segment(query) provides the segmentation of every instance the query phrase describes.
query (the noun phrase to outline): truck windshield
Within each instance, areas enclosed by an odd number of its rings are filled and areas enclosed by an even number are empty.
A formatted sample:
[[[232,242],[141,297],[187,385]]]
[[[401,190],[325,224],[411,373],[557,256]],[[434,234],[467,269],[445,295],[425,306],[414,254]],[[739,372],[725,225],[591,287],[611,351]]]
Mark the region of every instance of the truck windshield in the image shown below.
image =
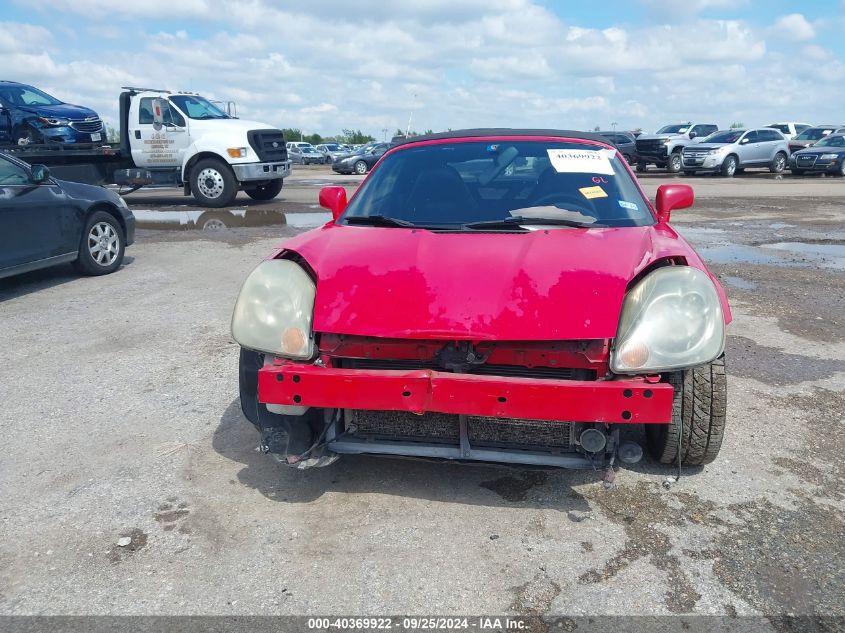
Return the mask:
[[[680,124],[678,125],[668,125],[663,127],[657,131],[657,134],[681,134],[685,133],[689,128],[689,124]]]
[[[448,230],[522,230],[531,225],[596,227],[652,225],[654,220],[649,206],[617,152],[598,145],[563,141],[516,141],[502,139],[491,141],[458,141],[406,147],[388,154],[356,193],[340,222],[352,225],[398,226]]]
[[[798,135],[794,140],[818,140],[830,134],[835,130],[831,127],[827,128],[818,127],[816,128],[811,128],[807,129]]]
[[[209,119],[224,119],[233,118],[218,107],[203,97],[198,96],[176,95],[169,98],[173,102],[179,110],[192,119],[202,120]]]
[[[0,99],[1,99],[13,105],[25,106],[62,105],[63,102],[42,91],[30,86],[0,86]]]

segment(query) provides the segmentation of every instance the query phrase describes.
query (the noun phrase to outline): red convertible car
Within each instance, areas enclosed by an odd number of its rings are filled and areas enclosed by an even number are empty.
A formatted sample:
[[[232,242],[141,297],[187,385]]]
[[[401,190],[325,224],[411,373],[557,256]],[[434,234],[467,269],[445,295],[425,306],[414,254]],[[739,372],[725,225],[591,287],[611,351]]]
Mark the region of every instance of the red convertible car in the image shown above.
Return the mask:
[[[725,328],[731,317],[724,291],[689,244],[668,225],[671,210],[692,206],[694,193],[687,185],[661,185],[652,206],[625,162],[601,136],[564,130],[464,130],[410,139],[387,152],[348,203],[343,187],[325,187],[319,202],[332,211],[333,221],[285,242],[250,274],[241,290],[233,313],[232,334],[240,346],[240,393],[242,409],[261,434],[261,448],[292,468],[323,467],[344,454],[375,454],[589,468],[636,462],[643,454],[641,446],[619,435],[625,425],[642,424],[652,457],[662,463],[706,464],[717,456],[724,432],[726,399],[724,360]]]

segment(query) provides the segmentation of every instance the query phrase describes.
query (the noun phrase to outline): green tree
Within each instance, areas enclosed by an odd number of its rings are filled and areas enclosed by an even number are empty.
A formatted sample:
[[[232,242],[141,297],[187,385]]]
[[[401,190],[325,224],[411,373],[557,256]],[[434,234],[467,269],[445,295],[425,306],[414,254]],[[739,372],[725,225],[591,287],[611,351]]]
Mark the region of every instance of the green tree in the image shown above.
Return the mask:
[[[376,139],[370,135],[364,134],[361,130],[343,129],[341,134],[336,137],[337,141],[347,144],[360,144],[369,143],[375,141]]]
[[[734,129],[745,128],[744,123],[740,122],[734,122],[730,124],[730,129]]]

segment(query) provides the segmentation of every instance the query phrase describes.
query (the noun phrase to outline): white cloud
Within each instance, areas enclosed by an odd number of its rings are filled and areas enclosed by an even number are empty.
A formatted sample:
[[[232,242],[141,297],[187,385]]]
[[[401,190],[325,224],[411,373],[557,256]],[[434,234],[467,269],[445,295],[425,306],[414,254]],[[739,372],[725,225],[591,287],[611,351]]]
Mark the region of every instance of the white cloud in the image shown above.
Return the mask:
[[[839,54],[809,43],[783,55],[783,33],[735,18],[736,0],[642,0],[658,23],[596,25],[567,22],[534,0],[405,0],[399,2],[328,0],[306,3],[280,3],[269,0],[199,0],[114,3],[109,0],[15,0],[30,8],[30,24],[0,23],[0,67],[26,73],[12,78],[37,84],[64,99],[91,105],[114,123],[120,86],[129,84],[199,91],[215,99],[237,101],[239,116],[283,127],[297,127],[327,135],[353,126],[380,138],[382,128],[404,128],[413,109],[413,127],[419,130],[487,126],[591,128],[595,125],[652,129],[671,120],[699,117],[725,125],[739,117],[750,125],[759,119],[834,119],[839,83],[845,71]],[[71,22],[84,15],[90,27],[123,34],[122,38],[92,40],[51,25]],[[808,111],[790,112],[810,92],[815,94]],[[790,36],[807,34],[790,15]],[[167,20],[140,20],[150,15],[167,15]]]
[[[790,41],[805,41],[814,38],[816,34],[815,29],[811,23],[800,13],[794,13],[781,17],[776,21],[771,30],[774,35],[781,37]]]

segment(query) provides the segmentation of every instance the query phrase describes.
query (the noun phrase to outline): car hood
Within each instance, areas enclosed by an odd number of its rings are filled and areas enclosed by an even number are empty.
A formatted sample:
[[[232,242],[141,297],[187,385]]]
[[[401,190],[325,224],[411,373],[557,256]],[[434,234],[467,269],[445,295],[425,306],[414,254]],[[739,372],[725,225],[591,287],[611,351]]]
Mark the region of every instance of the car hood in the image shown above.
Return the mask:
[[[663,134],[642,134],[635,140],[665,140],[679,135]]]
[[[68,104],[63,104],[59,105],[29,106],[21,106],[17,109],[39,116],[50,118],[64,118],[77,120],[92,117],[98,118],[97,114],[94,110],[80,106]]]
[[[223,134],[230,133],[241,133],[246,134],[248,131],[260,129],[264,130],[269,129],[277,129],[276,126],[250,120],[232,118],[230,119],[188,119],[191,129],[196,131],[207,130],[214,132],[218,131]]]
[[[330,224],[286,241],[274,256],[288,250],[300,254],[314,270],[318,278],[314,314],[314,331],[391,338],[439,338],[479,340],[552,340],[603,339],[615,336],[623,299],[629,282],[650,263],[667,256],[681,255],[698,268],[705,268],[693,250],[668,226],[597,229],[559,229],[512,233],[439,233],[423,230],[350,226]]]
[[[845,148],[841,147],[823,147],[812,146],[793,153],[795,155],[804,155],[802,156],[810,155],[833,154],[840,154],[845,153]]]
[[[684,149],[696,150],[696,152],[705,150],[707,151],[725,148],[726,147],[733,144],[731,143],[701,143]]]

